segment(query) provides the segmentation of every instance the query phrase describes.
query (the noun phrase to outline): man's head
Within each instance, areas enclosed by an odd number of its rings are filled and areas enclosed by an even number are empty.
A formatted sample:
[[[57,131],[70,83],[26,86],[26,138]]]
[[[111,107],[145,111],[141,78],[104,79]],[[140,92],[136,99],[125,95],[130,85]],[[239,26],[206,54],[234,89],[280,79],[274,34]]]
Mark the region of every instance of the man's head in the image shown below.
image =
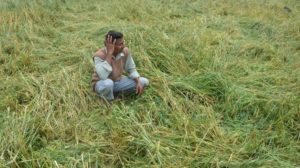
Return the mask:
[[[125,46],[125,42],[123,38],[123,34],[121,32],[113,31],[115,30],[111,30],[106,34],[105,39],[105,40],[110,36],[112,37],[112,41],[116,40],[116,42],[114,46],[115,46],[114,50],[114,54],[118,54],[118,53],[122,52]]]

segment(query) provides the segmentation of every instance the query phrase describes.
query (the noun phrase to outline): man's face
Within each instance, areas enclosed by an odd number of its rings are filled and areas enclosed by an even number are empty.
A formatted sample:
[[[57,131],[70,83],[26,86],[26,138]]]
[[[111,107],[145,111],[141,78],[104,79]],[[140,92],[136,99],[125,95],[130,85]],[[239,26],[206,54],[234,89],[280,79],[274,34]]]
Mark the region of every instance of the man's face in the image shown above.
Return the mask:
[[[122,52],[125,46],[125,40],[122,38],[119,39],[118,38],[115,44],[114,54],[118,54],[118,53]]]

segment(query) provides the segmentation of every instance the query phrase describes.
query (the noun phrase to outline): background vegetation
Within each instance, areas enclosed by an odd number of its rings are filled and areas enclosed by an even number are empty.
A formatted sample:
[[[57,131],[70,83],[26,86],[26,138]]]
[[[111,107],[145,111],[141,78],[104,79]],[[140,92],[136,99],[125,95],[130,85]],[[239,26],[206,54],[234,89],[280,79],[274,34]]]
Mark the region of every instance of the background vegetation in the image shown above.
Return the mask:
[[[300,167],[300,7],[299,0],[214,0],[210,1],[198,0],[162,0],[113,0],[109,1],[81,0],[0,0],[0,7],[0,167],[223,167]],[[150,79],[151,85],[141,97],[119,98],[109,105],[99,99],[91,92],[90,83],[93,66],[91,56],[98,48],[102,47],[104,34],[112,28],[124,32],[127,44],[132,51],[140,73]]]

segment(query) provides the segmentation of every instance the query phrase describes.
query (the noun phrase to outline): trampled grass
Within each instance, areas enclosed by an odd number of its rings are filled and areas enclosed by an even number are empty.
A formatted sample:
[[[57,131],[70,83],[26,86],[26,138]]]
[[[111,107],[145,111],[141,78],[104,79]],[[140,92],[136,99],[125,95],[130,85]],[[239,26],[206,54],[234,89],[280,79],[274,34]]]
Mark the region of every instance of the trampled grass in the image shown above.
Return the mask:
[[[1,0],[0,5],[0,137],[0,167],[240,167],[300,167],[300,4],[298,0],[272,0],[268,1],[248,0],[181,1],[177,0],[160,1],[134,0],[113,1],[25,0]],[[90,83],[93,66],[91,56],[99,48],[103,46],[103,37],[110,28],[124,32],[127,45],[132,50],[140,74],[150,79],[151,85],[141,97],[118,98],[109,106],[98,98],[91,90]]]

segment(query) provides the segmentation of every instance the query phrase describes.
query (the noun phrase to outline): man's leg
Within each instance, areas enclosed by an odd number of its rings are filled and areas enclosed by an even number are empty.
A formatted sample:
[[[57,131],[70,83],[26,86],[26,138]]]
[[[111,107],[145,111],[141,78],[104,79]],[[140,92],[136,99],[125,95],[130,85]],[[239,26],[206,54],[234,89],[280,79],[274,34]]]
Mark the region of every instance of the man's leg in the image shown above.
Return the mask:
[[[132,79],[128,77],[125,76],[120,79],[122,80],[116,81],[115,82],[113,88],[113,92],[134,92],[136,89],[136,82]],[[142,86],[144,87],[149,85],[149,80],[147,78],[141,77],[139,79],[141,83]]]
[[[98,94],[101,97],[107,100],[113,100],[114,98],[113,92],[114,82],[110,79],[104,79],[106,80],[101,80],[97,82],[95,86],[95,90]]]

